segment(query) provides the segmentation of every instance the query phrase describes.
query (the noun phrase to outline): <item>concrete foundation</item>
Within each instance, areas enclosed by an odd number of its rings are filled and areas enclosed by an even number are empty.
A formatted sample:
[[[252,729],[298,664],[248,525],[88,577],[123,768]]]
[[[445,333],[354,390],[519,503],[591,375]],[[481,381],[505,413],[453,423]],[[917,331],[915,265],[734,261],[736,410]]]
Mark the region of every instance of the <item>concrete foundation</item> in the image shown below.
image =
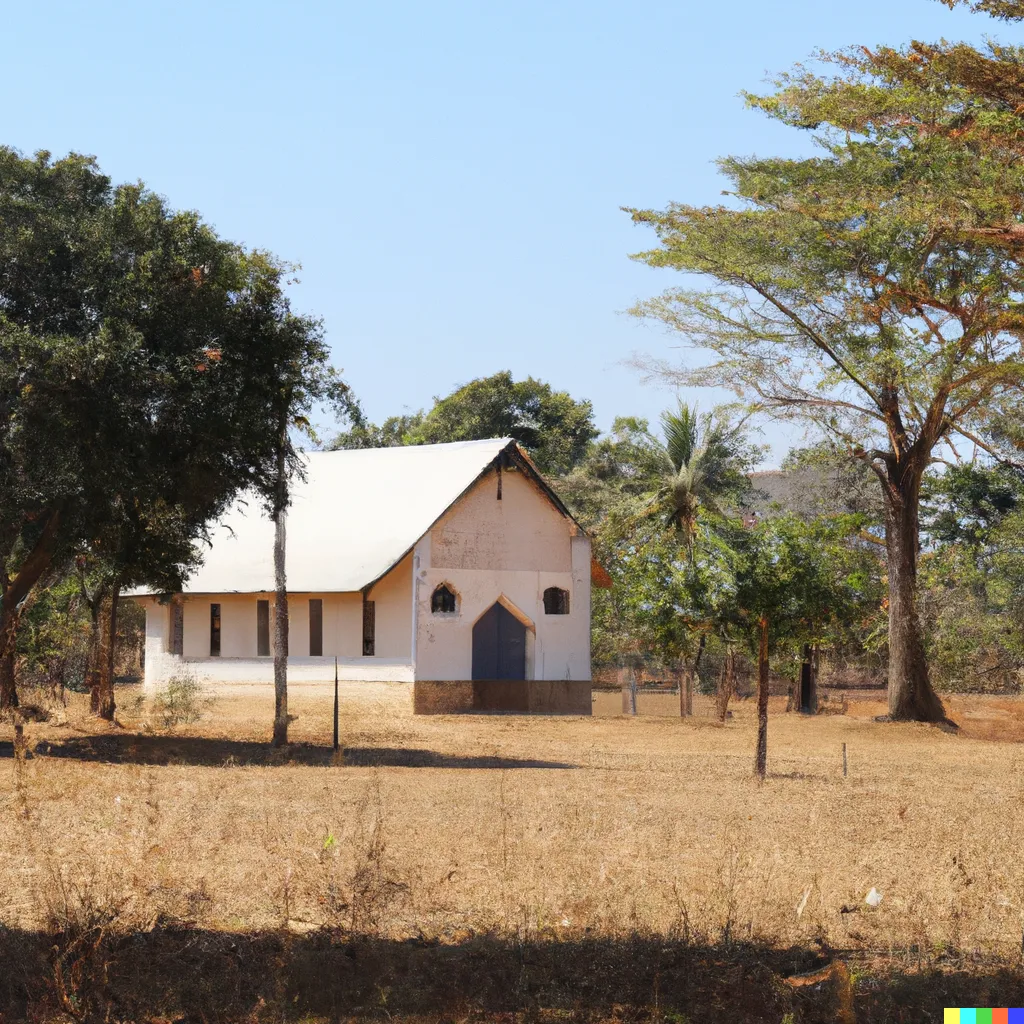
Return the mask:
[[[591,680],[463,681],[416,680],[414,684],[414,714],[498,713],[592,715]]]

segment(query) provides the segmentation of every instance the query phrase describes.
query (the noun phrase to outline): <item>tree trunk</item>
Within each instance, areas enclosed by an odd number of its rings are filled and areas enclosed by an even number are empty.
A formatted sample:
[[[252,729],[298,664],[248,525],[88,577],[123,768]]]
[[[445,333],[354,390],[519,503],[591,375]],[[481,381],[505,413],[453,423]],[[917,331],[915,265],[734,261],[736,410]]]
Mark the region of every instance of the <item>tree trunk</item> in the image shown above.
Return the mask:
[[[678,674],[679,680],[680,702],[680,717],[691,717],[693,713],[692,708],[693,674],[689,669],[683,666]]]
[[[758,687],[757,694],[758,728],[755,764],[755,773],[762,781],[766,775],[769,683],[768,626],[768,619],[762,618],[759,623],[760,630],[758,664]]]
[[[100,718],[113,722],[116,708],[113,688],[114,678],[114,667],[116,651],[117,613],[120,587],[115,583],[105,601],[101,619],[100,629],[103,637],[100,644],[100,656],[98,660],[98,693],[97,710]]]
[[[916,603],[920,475],[909,470],[903,473],[903,478],[885,490],[887,563],[889,602],[889,645],[888,698],[889,716],[892,720],[937,722],[945,719],[944,707],[931,686]]]
[[[699,679],[699,672],[702,659],[706,646],[707,635],[702,631],[700,635],[697,654],[695,656],[693,672],[695,677]]]
[[[15,645],[18,617],[14,608],[9,608],[5,602],[0,605],[0,710],[7,710],[17,708],[19,704],[15,679]]]
[[[680,717],[690,717],[693,713],[692,696],[695,683],[699,681],[699,672],[702,659],[706,646],[706,634],[702,631],[699,638],[698,648],[694,661],[692,670],[688,670],[684,667],[680,677]]]
[[[728,712],[728,705],[735,689],[735,653],[733,648],[731,644],[727,648],[721,675],[719,679],[716,706],[717,715],[719,722],[725,723]]]
[[[60,510],[55,510],[50,513],[45,525],[32,550],[22,563],[15,577],[9,580],[5,573],[0,573],[0,582],[4,588],[0,598],[0,710],[18,707],[15,674],[16,638],[22,604],[45,571],[49,569],[57,542],[61,516]],[[0,557],[6,558],[6,553],[0,551]]]
[[[100,706],[100,680],[104,646],[103,627],[105,595],[102,588],[98,588],[90,597],[83,584],[83,588],[90,611],[91,620],[90,627],[90,639],[85,681],[90,693],[90,712],[98,715]]]
[[[278,747],[288,744],[287,666],[289,633],[286,567],[286,526],[287,484],[285,456],[286,427],[282,432],[277,463],[277,492],[275,502],[275,531],[274,554],[275,586],[274,655],[275,713],[273,729],[273,746]]]

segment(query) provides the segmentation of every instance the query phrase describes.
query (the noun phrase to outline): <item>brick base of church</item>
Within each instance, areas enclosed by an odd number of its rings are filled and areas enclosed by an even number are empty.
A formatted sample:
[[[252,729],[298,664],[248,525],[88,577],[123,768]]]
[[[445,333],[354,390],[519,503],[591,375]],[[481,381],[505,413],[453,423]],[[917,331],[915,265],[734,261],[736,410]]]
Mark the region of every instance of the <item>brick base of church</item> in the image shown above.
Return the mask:
[[[591,680],[556,680],[499,681],[493,680],[451,681],[417,680],[414,684],[414,714],[498,713],[592,715]]]

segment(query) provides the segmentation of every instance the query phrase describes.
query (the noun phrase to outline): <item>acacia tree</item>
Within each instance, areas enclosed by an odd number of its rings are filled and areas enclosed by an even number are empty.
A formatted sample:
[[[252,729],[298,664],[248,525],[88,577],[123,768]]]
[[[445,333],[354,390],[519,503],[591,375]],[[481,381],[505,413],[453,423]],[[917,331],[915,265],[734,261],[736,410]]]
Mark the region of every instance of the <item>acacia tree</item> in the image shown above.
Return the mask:
[[[838,73],[828,77],[801,70],[778,79],[776,93],[748,100],[770,116],[814,133],[824,155],[798,160],[729,157],[720,162],[733,203],[709,208],[672,204],[665,211],[629,210],[635,222],[654,228],[661,245],[636,259],[711,279],[709,288],[677,289],[635,307],[638,315],[659,320],[717,358],[697,369],[652,363],[648,368],[676,384],[729,386],[758,411],[811,424],[850,456],[870,466],[880,484],[885,513],[889,615],[889,712],[892,719],[942,720],[945,712],[930,683],[916,601],[921,480],[942,446],[966,441],[997,453],[984,435],[989,420],[1024,387],[1024,280],[1018,256],[1024,177],[1005,140],[1013,126],[1018,147],[1024,119],[990,76],[990,90],[958,83],[950,68],[960,58],[949,52],[929,63],[907,51],[853,51],[832,56]],[[1022,80],[1020,52],[996,48],[988,57],[1018,85]]]

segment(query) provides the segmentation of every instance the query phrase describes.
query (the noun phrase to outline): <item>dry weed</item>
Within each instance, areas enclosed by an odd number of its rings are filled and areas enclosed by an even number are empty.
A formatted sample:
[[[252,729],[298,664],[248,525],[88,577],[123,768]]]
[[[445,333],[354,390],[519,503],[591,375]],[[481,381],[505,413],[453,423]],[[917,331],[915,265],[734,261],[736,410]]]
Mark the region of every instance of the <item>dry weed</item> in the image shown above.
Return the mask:
[[[313,930],[450,940],[473,934],[556,937],[656,933],[696,942],[826,943],[830,948],[1018,951],[1024,920],[1024,869],[1020,857],[1024,701],[980,697],[950,702],[951,715],[965,726],[959,737],[923,726],[875,724],[878,701],[850,698],[847,716],[785,716],[776,697],[769,729],[769,779],[761,789],[749,779],[754,720],[749,701],[736,701],[728,723],[674,717],[600,718],[453,717],[414,718],[404,686],[352,684],[342,692],[346,766],[332,765],[329,688],[293,687],[293,748],[273,759],[266,748],[273,699],[268,687],[221,694],[216,716],[167,736],[107,730],[83,713],[82,698],[71,696],[68,726],[34,722],[26,727],[32,760],[0,760],[13,825],[0,834],[1,920],[10,927],[47,928],[54,915],[42,898],[52,861],[72,886],[134,928],[169,920],[217,930]],[[841,775],[842,743],[849,748],[850,777]],[[863,902],[873,886],[883,897],[878,907]],[[996,729],[998,740],[974,739]]]

